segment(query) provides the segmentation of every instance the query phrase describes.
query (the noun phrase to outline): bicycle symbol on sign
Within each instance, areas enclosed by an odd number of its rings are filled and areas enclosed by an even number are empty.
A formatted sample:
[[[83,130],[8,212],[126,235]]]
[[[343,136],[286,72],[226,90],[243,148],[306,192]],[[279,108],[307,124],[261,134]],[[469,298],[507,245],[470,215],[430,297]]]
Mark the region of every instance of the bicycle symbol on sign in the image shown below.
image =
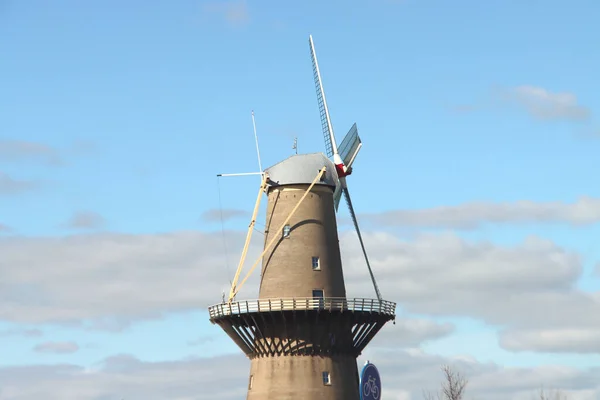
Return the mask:
[[[364,386],[363,390],[365,398],[370,398],[368,397],[372,395],[373,400],[378,400],[379,398],[379,389],[377,386],[375,378],[369,375],[369,377],[367,381]]]

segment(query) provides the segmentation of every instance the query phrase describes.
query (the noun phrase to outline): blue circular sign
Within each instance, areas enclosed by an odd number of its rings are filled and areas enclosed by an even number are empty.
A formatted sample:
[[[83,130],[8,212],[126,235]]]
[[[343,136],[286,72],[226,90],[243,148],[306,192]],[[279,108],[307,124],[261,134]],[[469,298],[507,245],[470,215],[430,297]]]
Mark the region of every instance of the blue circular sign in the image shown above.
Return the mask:
[[[381,397],[381,379],[378,371],[374,364],[367,362],[363,368],[360,377],[360,400],[379,400]]]

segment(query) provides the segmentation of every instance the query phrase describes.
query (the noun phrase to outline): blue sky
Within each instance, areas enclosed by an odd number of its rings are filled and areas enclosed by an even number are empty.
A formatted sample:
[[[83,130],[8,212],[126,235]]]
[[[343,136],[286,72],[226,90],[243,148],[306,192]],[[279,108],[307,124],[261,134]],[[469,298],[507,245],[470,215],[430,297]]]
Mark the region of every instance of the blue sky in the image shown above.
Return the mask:
[[[316,2],[233,1],[23,2],[0,0],[0,249],[9,255],[0,267],[13,272],[0,297],[0,362],[4,366],[68,363],[89,367],[109,356],[126,353],[149,362],[240,353],[224,334],[207,322],[205,302],[159,305],[164,292],[125,313],[102,304],[87,316],[84,305],[74,312],[51,283],[60,276],[65,286],[85,288],[87,262],[105,268],[120,268],[113,278],[118,282],[134,264],[143,270],[146,259],[126,256],[111,264],[107,251],[112,244],[76,246],[95,237],[161,238],[183,230],[221,236],[221,221],[202,219],[202,215],[221,206],[227,210],[252,211],[258,183],[257,177],[217,178],[218,173],[256,171],[257,165],[250,110],[255,112],[263,166],[271,165],[292,154],[295,136],[301,153],[324,151],[308,46],[308,35],[313,34],[333,123],[339,141],[355,121],[364,144],[349,181],[353,201],[367,232],[367,244],[378,250],[377,232],[404,240],[408,249],[421,234],[453,235],[465,243],[487,243],[501,249],[514,249],[533,235],[575,255],[582,270],[570,292],[596,293],[600,287],[595,270],[600,254],[594,238],[600,234],[600,188],[596,180],[600,137],[600,101],[595,77],[600,66],[597,48],[599,4],[593,1],[462,1],[392,0]],[[383,296],[397,301],[404,316],[454,324],[455,332],[422,345],[426,352],[449,357],[467,353],[480,361],[532,368],[551,363],[584,368],[599,363],[597,353],[513,351],[501,348],[498,337],[501,328],[465,311],[423,312],[428,306],[407,301],[389,284]],[[192,265],[196,268],[217,268],[214,278],[225,288],[241,248],[233,237],[227,243],[227,269],[221,247],[196,251],[219,266]],[[450,207],[468,219],[478,201],[485,208],[477,226],[466,229],[458,223],[444,223]],[[391,215],[403,222],[419,210],[434,213],[428,223],[416,221],[407,229],[402,222],[377,225],[377,215]],[[127,319],[130,324],[115,331],[84,328],[98,318]],[[44,352],[35,347],[46,342],[77,343],[78,351]],[[34,283],[14,269],[46,271],[48,281]],[[246,216],[223,222],[229,232],[246,230]],[[48,242],[44,255],[55,259],[22,261]],[[174,253],[160,266],[174,271],[180,255]],[[56,307],[46,318],[40,316],[37,301]],[[533,329],[500,317],[508,329]],[[532,250],[552,266],[558,256]],[[93,308],[104,300],[72,297]],[[163,244],[165,261],[177,243]],[[391,274],[381,260],[380,275]],[[39,330],[38,334],[23,335],[22,329]],[[69,264],[82,269],[71,274]],[[213,301],[220,301],[220,286]],[[586,195],[591,203],[579,204]]]

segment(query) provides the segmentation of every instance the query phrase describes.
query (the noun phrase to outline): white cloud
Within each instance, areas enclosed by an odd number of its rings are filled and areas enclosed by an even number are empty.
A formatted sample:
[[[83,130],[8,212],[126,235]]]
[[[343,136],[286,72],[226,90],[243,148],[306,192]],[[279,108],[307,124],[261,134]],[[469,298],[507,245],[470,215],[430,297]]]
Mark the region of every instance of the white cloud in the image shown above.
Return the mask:
[[[372,360],[381,372],[385,396],[396,394],[402,390],[409,390],[413,399],[421,399],[421,389],[434,392],[442,380],[441,365],[449,365],[466,376],[469,381],[465,398],[476,398],[492,400],[531,400],[536,391],[543,387],[550,389],[562,389],[571,399],[584,400],[595,398],[600,394],[600,387],[597,379],[600,369],[596,368],[585,370],[555,365],[548,365],[529,368],[514,368],[502,367],[494,363],[481,363],[471,357],[460,356],[449,358],[427,354],[419,350],[401,351],[393,351],[368,347],[367,351],[362,358]]]
[[[389,233],[365,234],[365,242],[369,251],[371,263],[384,298],[398,302],[403,309],[410,313],[440,316],[464,316],[482,320],[493,326],[500,325],[516,329],[551,329],[559,327],[574,329],[590,329],[600,326],[600,293],[585,293],[575,287],[582,271],[581,261],[578,255],[561,248],[549,241],[531,237],[518,246],[504,247],[485,242],[471,243],[451,234],[437,235],[423,235],[412,241],[401,240]],[[347,232],[341,239],[348,295],[357,297],[374,296],[373,289],[365,280],[366,268],[354,232]]]
[[[219,0],[221,1],[213,1],[203,4],[204,11],[214,15],[217,15],[224,19],[230,26],[239,26],[246,25],[250,20],[250,16],[246,0],[235,0],[225,1]]]
[[[34,161],[43,163],[49,165],[62,165],[62,160],[58,150],[46,145],[39,143],[16,140],[4,140],[0,139],[0,161],[8,161],[12,162],[21,161]]]
[[[509,223],[552,223],[556,222],[577,225],[591,224],[600,222],[600,198],[582,197],[573,203],[520,201],[509,203],[475,202],[452,206],[446,206],[426,209],[406,210],[396,210],[373,214],[364,214],[360,220],[390,226],[472,229],[488,223],[498,224]]]
[[[237,218],[250,216],[246,210],[232,209],[221,209],[223,210],[215,209],[210,209],[203,212],[201,216],[201,220],[205,222],[211,222],[226,221]]]
[[[166,234],[133,235],[121,234],[100,234],[34,238],[16,237],[0,238],[0,274],[3,278],[0,284],[0,319],[16,322],[75,322],[90,319],[93,328],[116,330],[137,319],[158,317],[167,312],[206,308],[210,304],[221,302],[222,290],[228,289],[228,282],[233,276],[237,264],[228,266],[223,248],[223,236],[211,233],[178,232]],[[256,298],[258,274],[253,274],[239,295]],[[240,249],[243,242],[243,232],[227,233],[230,249]],[[247,258],[249,264],[260,254],[261,238],[256,237]]]
[[[587,108],[579,104],[577,98],[574,94],[566,92],[553,93],[544,88],[527,85],[512,88],[506,91],[506,99],[521,107],[534,118],[545,120],[584,120],[589,118],[590,112]]]
[[[32,349],[38,353],[68,354],[74,353],[79,350],[79,346],[74,342],[45,342],[37,345]]]
[[[74,213],[70,219],[63,225],[67,228],[78,229],[92,229],[99,228],[103,226],[105,222],[104,218],[99,214],[95,212],[89,211],[79,211]]]
[[[372,346],[391,346],[397,348],[415,347],[420,345],[424,342],[441,338],[454,332],[455,326],[449,323],[438,323],[434,321],[424,319],[408,318],[397,318],[395,324],[389,323],[373,338]]]
[[[240,355],[211,358],[192,358],[178,361],[162,362],[144,362],[125,355],[108,358],[92,368],[84,368],[74,365],[55,365],[0,368],[0,380],[3,384],[1,398],[25,400],[44,398],[49,400],[73,398],[91,400],[119,398],[130,399],[136,398],[186,400],[193,399],[238,400],[246,395],[249,370],[249,361]],[[495,364],[458,359],[449,359],[416,351],[395,351],[374,349],[360,359],[359,364],[368,358],[377,365],[382,376],[383,386],[382,398],[395,399],[421,399],[422,390],[436,390],[441,380],[440,365],[449,364],[466,374],[469,379],[466,398],[479,398],[493,400],[530,400],[540,387],[563,389],[570,400],[586,400],[597,399],[600,394],[600,369],[582,370],[556,366],[548,366],[532,368],[503,368]],[[214,391],[205,390],[207,385],[219,389]]]
[[[77,235],[57,238],[0,237],[0,320],[25,323],[64,322],[79,323],[96,329],[119,330],[132,321],[160,317],[166,313],[202,309],[221,300],[222,291],[227,291],[236,266],[234,261],[227,266],[221,234],[195,232],[138,235],[110,234]],[[387,233],[364,233],[374,272],[384,297],[397,302],[405,312],[433,316],[466,316],[514,330],[567,328],[577,330],[595,329],[600,323],[600,294],[583,292],[575,287],[583,269],[579,256],[549,241],[533,237],[516,246],[499,246],[485,242],[468,242],[452,234],[420,236],[413,240],[404,240]],[[340,236],[348,297],[375,297],[354,231]],[[399,321],[394,330],[382,334],[380,341],[388,335],[396,336],[407,346],[451,333],[453,327],[421,321]],[[240,293],[239,298],[256,298],[260,273],[255,272]],[[244,239],[243,232],[227,232],[228,249],[240,249]],[[245,271],[262,250],[262,237],[257,236],[252,244]],[[236,261],[239,251],[235,251],[229,258]]]
[[[589,328],[585,329],[565,328],[556,328],[552,329],[539,329],[517,330],[510,330],[502,332],[500,336],[500,346],[511,351],[529,351],[574,353],[600,353],[600,329]]]
[[[39,337],[43,335],[42,331],[38,329],[16,328],[10,328],[12,329],[0,330],[0,337],[9,337],[13,336],[20,337],[26,337],[30,338],[35,337]]]
[[[40,186],[39,182],[33,181],[20,180],[14,179],[8,175],[0,171],[0,195],[11,195],[29,191],[36,189]]]
[[[197,346],[205,344],[213,341],[218,338],[214,335],[202,335],[193,340],[188,341],[187,345],[192,346]]]

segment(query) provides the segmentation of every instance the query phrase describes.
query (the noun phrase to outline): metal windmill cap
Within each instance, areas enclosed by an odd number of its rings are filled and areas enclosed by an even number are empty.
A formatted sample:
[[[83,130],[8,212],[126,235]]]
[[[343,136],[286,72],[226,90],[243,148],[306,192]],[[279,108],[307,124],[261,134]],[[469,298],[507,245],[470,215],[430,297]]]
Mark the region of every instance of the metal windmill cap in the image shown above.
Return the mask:
[[[315,184],[335,187],[340,183],[337,174],[334,163],[322,153],[311,153],[309,154],[302,154],[294,155],[264,170],[269,176],[270,180],[279,185],[306,184],[311,184],[315,178],[319,170],[325,166],[326,170],[324,178]]]

